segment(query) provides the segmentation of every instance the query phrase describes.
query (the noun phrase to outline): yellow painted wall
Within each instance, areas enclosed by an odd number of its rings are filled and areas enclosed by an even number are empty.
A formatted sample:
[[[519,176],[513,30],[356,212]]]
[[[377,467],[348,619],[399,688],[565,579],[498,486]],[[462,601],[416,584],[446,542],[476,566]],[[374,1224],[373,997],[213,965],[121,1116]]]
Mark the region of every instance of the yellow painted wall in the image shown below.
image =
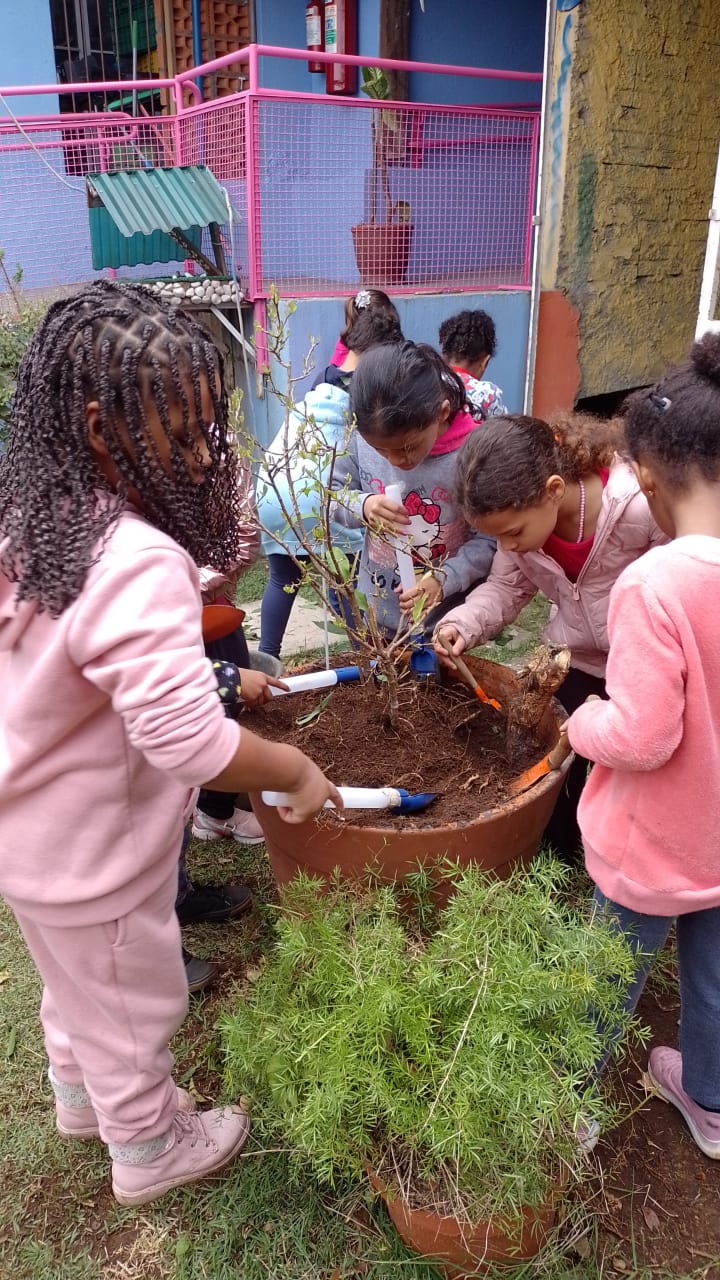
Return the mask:
[[[554,73],[548,129],[548,177],[543,287],[561,289],[579,313],[580,396],[593,395],[651,382],[670,362],[684,358],[694,334],[720,130],[717,75],[720,64],[720,0],[581,0],[576,9],[556,15]]]

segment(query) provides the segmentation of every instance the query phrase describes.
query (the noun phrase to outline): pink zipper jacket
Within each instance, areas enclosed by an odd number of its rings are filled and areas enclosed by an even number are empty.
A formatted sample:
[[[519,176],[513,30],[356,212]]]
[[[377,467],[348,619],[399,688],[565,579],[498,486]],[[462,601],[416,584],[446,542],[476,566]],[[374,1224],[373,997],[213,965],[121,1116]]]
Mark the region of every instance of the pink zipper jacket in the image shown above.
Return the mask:
[[[617,458],[610,470],[608,482],[603,491],[600,513],[590,554],[576,582],[570,581],[559,564],[542,550],[519,554],[497,550],[488,579],[469,593],[463,604],[447,613],[439,625],[454,624],[470,648],[482,644],[499,633],[540,590],[554,605],[543,638],[548,643],[570,646],[573,666],[595,676],[604,677],[608,648],[607,618],[610,590],[624,568],[654,546],[668,541],[655,523],[631,467]]]
[[[588,872],[607,898],[640,913],[669,916],[720,906],[720,861],[717,850],[720,827],[720,641],[714,604],[720,592],[720,538],[689,534],[655,550],[624,571],[612,591],[609,617],[610,651],[607,669],[608,699],[581,705],[568,720],[572,748],[595,763],[577,808]]]
[[[15,586],[0,572],[0,891],[17,910],[43,923],[68,926],[100,923],[122,917],[159,888],[179,859],[184,814],[194,789],[226,768],[238,748],[240,728],[223,714],[211,665],[202,648],[199,574],[189,555],[135,512],[124,512],[88,575],[79,597],[55,620],[29,603],[17,604]]]

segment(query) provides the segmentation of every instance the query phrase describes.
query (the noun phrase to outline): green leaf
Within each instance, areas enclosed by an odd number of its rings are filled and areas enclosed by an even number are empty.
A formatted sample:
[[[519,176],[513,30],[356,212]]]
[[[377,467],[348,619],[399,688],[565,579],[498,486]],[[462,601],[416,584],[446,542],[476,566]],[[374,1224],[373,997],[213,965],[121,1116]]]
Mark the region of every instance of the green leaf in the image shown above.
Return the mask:
[[[368,611],[368,603],[366,595],[362,592],[355,590],[355,599],[360,610],[366,614]]]
[[[332,571],[337,572],[342,582],[347,582],[351,576],[351,569],[349,560],[347,556],[342,550],[335,548],[329,548],[325,554],[325,558],[326,562]]]
[[[331,690],[312,711],[295,719],[295,724],[299,727],[305,727],[318,718],[331,699],[333,690]]]
[[[13,1025],[9,1030],[5,1055],[6,1060],[10,1060],[14,1055],[17,1042],[17,1028]]]

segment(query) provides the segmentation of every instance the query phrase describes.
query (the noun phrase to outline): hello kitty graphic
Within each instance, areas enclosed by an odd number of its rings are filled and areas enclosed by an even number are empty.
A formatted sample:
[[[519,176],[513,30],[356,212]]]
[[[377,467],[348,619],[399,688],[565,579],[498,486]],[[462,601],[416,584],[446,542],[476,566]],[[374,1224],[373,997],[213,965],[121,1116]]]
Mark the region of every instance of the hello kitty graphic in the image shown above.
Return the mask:
[[[404,497],[403,504],[410,517],[410,523],[403,529],[415,564],[426,565],[430,560],[434,560],[445,554],[446,547],[440,540],[440,524],[441,508],[439,504],[425,501],[417,491],[412,491]]]

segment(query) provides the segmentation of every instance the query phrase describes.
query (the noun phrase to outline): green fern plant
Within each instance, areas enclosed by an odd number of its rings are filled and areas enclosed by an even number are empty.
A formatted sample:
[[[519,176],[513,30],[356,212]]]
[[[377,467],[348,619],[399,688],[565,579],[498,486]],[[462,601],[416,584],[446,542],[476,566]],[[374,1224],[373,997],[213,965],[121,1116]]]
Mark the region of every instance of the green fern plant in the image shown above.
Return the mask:
[[[316,882],[301,877],[285,889],[275,946],[247,1001],[222,1026],[228,1085],[249,1095],[258,1125],[271,1141],[283,1140],[320,1181],[330,1185],[374,1171],[396,1183],[415,1204],[430,1201],[471,1221],[542,1202],[553,1185],[580,1173],[583,1163],[575,1128],[595,1119],[602,1127],[613,1122],[613,1109],[591,1075],[607,1039],[602,1027],[640,1034],[636,1023],[622,1011],[623,992],[636,967],[628,945],[603,922],[561,900],[556,890],[567,874],[555,860],[544,856],[502,882],[473,867],[453,872],[454,894],[425,937],[426,894],[385,886],[351,890],[336,884],[323,897]]]

